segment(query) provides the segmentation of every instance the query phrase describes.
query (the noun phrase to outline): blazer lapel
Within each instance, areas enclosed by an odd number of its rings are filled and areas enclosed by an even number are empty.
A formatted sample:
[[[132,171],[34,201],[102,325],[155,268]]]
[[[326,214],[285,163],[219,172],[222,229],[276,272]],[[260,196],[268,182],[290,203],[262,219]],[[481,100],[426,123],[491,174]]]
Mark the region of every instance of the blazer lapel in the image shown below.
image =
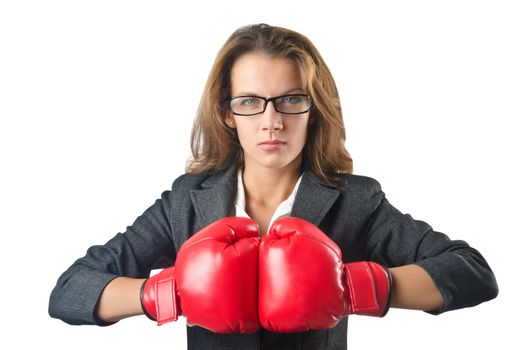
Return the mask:
[[[226,170],[215,174],[202,183],[202,189],[195,189],[190,191],[191,197],[199,223],[198,227],[202,228],[224,217],[231,215],[234,204],[236,193],[238,164],[235,163]],[[318,226],[334,203],[339,195],[339,190],[334,188],[330,188],[324,181],[314,174],[309,168],[305,168],[303,177],[299,186],[294,202],[291,215],[308,221]]]
[[[234,202],[236,194],[236,187],[238,164],[233,164],[226,170],[215,174],[202,183],[202,189],[195,189],[190,191],[191,198],[199,223],[198,227],[203,228],[213,222],[230,215]]]
[[[319,225],[338,197],[340,192],[338,189],[329,187],[323,180],[318,177],[309,169],[305,169],[305,171],[297,192],[292,209],[291,216],[298,217],[312,223],[317,226]]]

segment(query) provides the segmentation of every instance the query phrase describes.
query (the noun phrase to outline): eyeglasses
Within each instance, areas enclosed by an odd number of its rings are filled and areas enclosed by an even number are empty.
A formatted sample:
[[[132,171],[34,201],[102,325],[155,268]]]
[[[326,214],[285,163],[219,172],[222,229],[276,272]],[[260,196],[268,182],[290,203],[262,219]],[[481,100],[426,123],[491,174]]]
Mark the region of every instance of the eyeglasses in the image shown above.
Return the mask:
[[[256,96],[237,96],[231,98],[229,106],[232,113],[236,115],[247,116],[251,116],[264,113],[269,102],[273,103],[276,111],[283,114],[300,114],[308,112],[312,103],[310,96],[302,94],[290,94],[286,95],[267,98]]]

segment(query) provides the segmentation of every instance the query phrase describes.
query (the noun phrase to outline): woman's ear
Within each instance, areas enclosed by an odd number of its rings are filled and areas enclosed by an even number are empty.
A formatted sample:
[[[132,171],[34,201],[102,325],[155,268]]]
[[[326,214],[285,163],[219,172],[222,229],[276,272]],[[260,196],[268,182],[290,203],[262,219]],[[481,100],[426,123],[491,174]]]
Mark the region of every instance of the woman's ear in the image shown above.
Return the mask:
[[[224,118],[224,121],[227,126],[231,128],[236,128],[236,125],[234,119],[231,114],[227,114]]]

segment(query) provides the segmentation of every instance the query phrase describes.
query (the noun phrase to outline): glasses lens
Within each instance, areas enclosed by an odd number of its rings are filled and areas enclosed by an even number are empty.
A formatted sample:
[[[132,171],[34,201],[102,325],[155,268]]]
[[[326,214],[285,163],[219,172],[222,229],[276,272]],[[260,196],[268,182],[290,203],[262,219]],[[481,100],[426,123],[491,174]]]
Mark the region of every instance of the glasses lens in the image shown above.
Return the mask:
[[[275,106],[278,112],[292,114],[299,114],[308,111],[310,104],[310,100],[308,96],[304,95],[287,95],[280,97],[275,100]]]
[[[238,97],[231,100],[230,106],[233,113],[244,115],[248,115],[257,114],[262,112],[264,108],[265,100],[261,98],[252,96],[244,96],[242,97]]]
[[[277,112],[287,114],[301,114],[307,112],[311,105],[311,99],[306,95],[294,94],[276,97],[272,99],[267,99],[274,101],[275,108]],[[252,96],[241,96],[230,99],[230,109],[234,114],[251,116],[252,115],[263,113],[266,103],[266,99],[262,97]]]

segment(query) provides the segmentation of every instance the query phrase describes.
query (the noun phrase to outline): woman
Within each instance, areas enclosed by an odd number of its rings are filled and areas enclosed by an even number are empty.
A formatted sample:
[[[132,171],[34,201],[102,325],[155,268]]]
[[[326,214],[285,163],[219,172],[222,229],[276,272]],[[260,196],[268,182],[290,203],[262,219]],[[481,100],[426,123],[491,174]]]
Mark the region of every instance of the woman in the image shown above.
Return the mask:
[[[60,277],[50,299],[49,314],[68,323],[108,325],[130,316],[145,314],[161,323],[187,316],[188,348],[214,348],[220,349],[259,348],[288,349],[300,347],[346,349],[347,315],[353,313],[369,315],[355,305],[357,296],[364,294],[375,307],[370,316],[383,316],[389,307],[423,310],[433,314],[475,305],[495,297],[498,291],[493,273],[480,253],[462,241],[453,241],[424,222],[402,214],[388,202],[377,181],[367,177],[352,175],[352,160],[345,148],[345,133],[337,89],[329,70],[313,44],[305,36],[286,29],[261,24],[241,28],[233,33],[219,52],[205,87],[192,133],[192,156],[185,174],[175,180],[171,191],[167,191],[130,226],[103,246],[93,246]],[[282,248],[279,259],[275,250],[282,238],[292,243],[297,234],[317,240],[302,240],[294,251]],[[336,302],[345,308],[329,315],[311,314],[317,303],[324,312]],[[220,245],[196,248],[204,237],[210,240],[220,234]],[[224,243],[226,227],[233,231],[238,242]],[[235,246],[234,262],[213,249],[227,252]],[[197,256],[215,257],[214,262],[197,260]],[[164,268],[161,273],[149,278],[150,270]],[[337,279],[325,281],[336,272]],[[293,276],[291,266],[299,267]]]

